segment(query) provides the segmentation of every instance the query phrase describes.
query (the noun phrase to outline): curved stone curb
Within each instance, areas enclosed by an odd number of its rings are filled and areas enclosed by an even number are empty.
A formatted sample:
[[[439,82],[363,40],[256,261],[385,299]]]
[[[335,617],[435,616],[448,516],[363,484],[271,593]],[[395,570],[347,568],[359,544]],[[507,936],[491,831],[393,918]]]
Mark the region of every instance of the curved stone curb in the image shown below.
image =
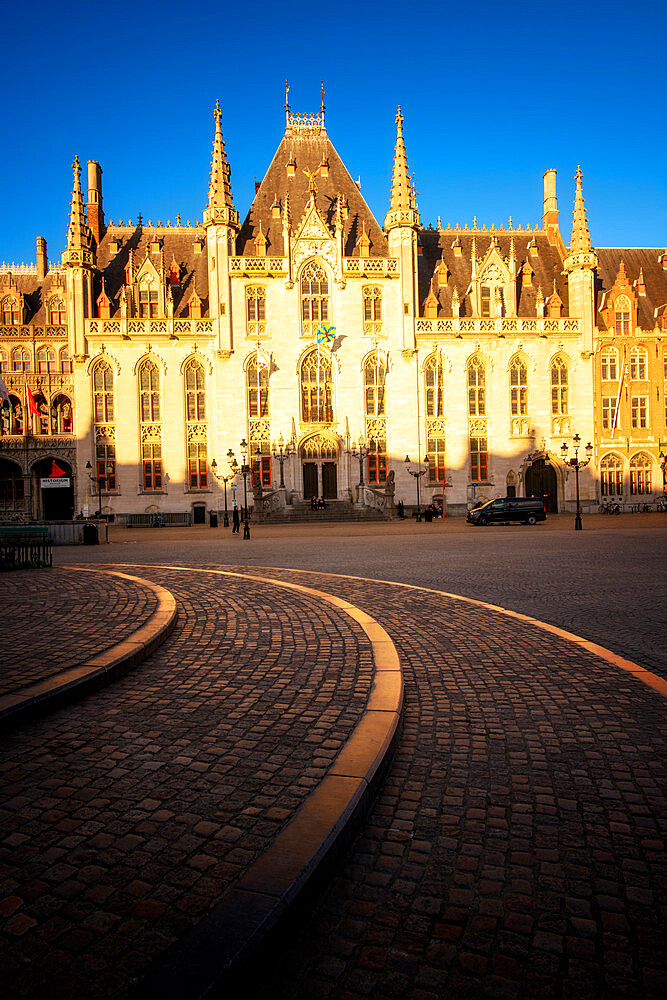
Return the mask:
[[[154,592],[157,599],[157,608],[146,622],[127,638],[80,664],[40,681],[0,697],[0,732],[5,731],[23,720],[40,715],[69,703],[107,684],[114,678],[122,675],[144,660],[162,644],[174,628],[177,618],[176,600],[169,591],[153,582],[123,573],[86,566],[65,566],[76,571],[105,573],[138,583]]]
[[[386,580],[343,574],[326,573],[322,571],[272,567],[256,567],[270,571],[279,569],[294,573],[299,573],[322,576],[329,576],[344,580],[355,580],[368,583],[376,583],[433,594],[464,602],[511,617],[539,628],[565,640],[577,644],[590,653],[618,668],[632,674],[637,679],[663,696],[667,698],[667,680],[654,673],[600,645],[552,624],[515,611],[475,599],[466,596],[397,581]]]
[[[308,797],[265,852],[248,869],[209,914],[197,925],[175,951],[138,987],[136,996],[144,1000],[198,1000],[230,985],[261,946],[266,946],[294,907],[314,891],[340,853],[346,849],[371,804],[390,759],[399,731],[403,702],[403,674],[397,651],[388,634],[373,618],[350,603],[331,594],[291,582],[230,571],[161,565],[155,568],[213,574],[251,580],[308,594],[333,605],[357,622],[370,640],[375,667],[372,689],[363,716],[321,782]]]

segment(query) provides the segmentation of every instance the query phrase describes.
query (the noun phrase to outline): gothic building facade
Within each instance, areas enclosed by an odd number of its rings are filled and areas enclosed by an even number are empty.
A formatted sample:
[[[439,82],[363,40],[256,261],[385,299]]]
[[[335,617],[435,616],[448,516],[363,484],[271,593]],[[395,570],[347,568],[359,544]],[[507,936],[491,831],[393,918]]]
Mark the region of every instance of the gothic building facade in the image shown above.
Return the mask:
[[[389,209],[380,226],[327,136],[323,106],[317,115],[286,114],[285,133],[242,223],[235,206],[217,106],[208,198],[201,222],[105,221],[100,164],[89,160],[86,203],[76,159],[67,243],[59,266],[48,265],[45,240],[38,238],[36,264],[1,269],[0,278],[0,368],[7,391],[0,424],[0,511],[41,518],[71,517],[88,507],[116,517],[147,512],[184,513],[198,520],[222,508],[225,489],[241,483],[229,461],[247,459],[254,471],[256,506],[266,514],[313,495],[390,510],[392,496],[406,504],[444,502],[448,513],[463,513],[474,499],[510,494],[544,494],[552,511],[572,509],[575,483],[561,446],[592,442],[592,460],[580,477],[584,508],[611,496],[646,501],[662,494],[667,414],[667,252],[663,249],[593,249],[584,208],[581,173],[577,170],[571,235],[567,245],[560,231],[555,170],[545,172],[542,223],[532,227],[422,227],[409,174],[399,108]],[[69,488],[53,489],[42,483],[56,470],[70,481]]]

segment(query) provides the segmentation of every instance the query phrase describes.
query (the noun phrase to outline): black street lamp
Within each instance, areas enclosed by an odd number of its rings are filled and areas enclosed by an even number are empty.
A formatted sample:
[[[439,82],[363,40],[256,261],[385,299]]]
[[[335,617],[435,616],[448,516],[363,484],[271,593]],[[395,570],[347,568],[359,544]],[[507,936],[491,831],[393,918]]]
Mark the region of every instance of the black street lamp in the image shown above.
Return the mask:
[[[567,456],[568,452],[568,447],[567,442],[562,442],[561,451],[564,463],[575,470],[576,486],[576,510],[574,530],[582,530],[582,524],[580,504],[579,477],[579,470],[589,464],[592,456],[593,447],[590,441],[585,447],[586,458],[580,461],[578,455],[581,439],[579,435],[575,434],[572,441],[574,448],[574,457],[568,460]]]
[[[272,447],[273,457],[279,461],[280,467],[280,489],[285,489],[284,474],[284,462],[295,453],[294,443],[291,439],[285,447],[284,437],[281,432],[277,444],[274,440]]]
[[[369,448],[365,446],[365,441],[363,435],[360,434],[358,440],[358,452],[355,450],[352,451],[352,457],[359,459],[359,486],[361,487],[365,485],[364,476],[364,462],[369,452]]]
[[[88,473],[91,484],[96,484],[98,500],[98,504],[97,517],[101,517],[101,486],[100,477],[91,475],[93,467],[90,461],[88,461],[85,467]]]
[[[250,540],[250,533],[248,516],[247,493],[247,479],[248,475],[252,474],[252,468],[247,464],[248,454],[248,444],[245,438],[239,444],[241,452],[242,462],[240,470],[232,449],[228,450],[228,458],[231,469],[236,473],[239,472],[243,476],[244,488],[244,521],[243,540]],[[257,454],[261,459],[261,454],[258,449]]]
[[[235,477],[236,473],[231,467],[227,475],[217,475],[217,463],[214,457],[211,463],[211,469],[216,480],[224,482],[224,511],[223,526],[228,528],[229,524],[227,496],[227,484],[228,480]],[[228,461],[230,456],[234,457],[231,448],[228,452]]]
[[[428,456],[424,457],[425,468],[421,468],[421,464],[415,469],[410,469],[410,459],[408,455],[406,455],[405,462],[407,472],[416,479],[417,499],[417,514],[416,518],[417,522],[421,522],[420,491],[420,479],[428,470],[429,465],[428,460]]]

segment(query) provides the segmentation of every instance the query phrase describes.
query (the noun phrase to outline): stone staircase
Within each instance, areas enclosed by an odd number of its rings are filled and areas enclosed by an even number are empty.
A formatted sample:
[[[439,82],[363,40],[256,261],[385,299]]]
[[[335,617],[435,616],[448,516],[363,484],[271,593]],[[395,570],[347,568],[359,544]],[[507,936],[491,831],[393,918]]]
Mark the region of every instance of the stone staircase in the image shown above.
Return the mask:
[[[309,501],[299,501],[264,516],[262,523],[267,524],[323,523],[338,522],[381,522],[389,519],[379,510],[359,505],[343,500],[328,500],[326,509],[312,510]]]

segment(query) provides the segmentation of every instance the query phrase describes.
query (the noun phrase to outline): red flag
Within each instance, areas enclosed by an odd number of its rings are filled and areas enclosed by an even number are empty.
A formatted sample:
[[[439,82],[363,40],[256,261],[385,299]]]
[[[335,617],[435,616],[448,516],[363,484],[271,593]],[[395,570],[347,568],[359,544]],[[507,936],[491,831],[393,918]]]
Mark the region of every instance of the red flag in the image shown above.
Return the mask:
[[[60,477],[66,475],[66,472],[58,466],[54,460],[52,460],[51,478],[55,478]]]
[[[26,381],[26,391],[28,407],[29,412],[39,417],[40,413],[32,393]]]

